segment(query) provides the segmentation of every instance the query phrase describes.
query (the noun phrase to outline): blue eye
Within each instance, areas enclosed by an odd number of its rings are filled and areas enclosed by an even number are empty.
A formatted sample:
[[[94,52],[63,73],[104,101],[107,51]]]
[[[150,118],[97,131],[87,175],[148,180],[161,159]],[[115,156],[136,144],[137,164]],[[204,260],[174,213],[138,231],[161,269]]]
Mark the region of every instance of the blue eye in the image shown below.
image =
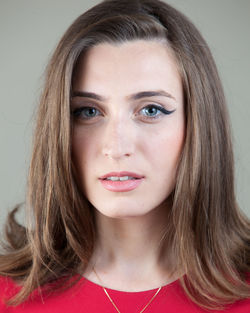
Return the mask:
[[[81,107],[76,109],[71,113],[75,118],[86,119],[90,119],[95,117],[101,114],[100,113],[96,108],[92,107]]]
[[[159,106],[152,104],[146,106],[140,110],[140,111],[145,118],[151,120],[158,118],[162,115],[168,115],[175,111],[176,110],[169,111],[162,107],[163,106]],[[101,113],[97,108],[93,107],[86,107],[88,106],[84,107],[77,108],[71,111],[71,115],[75,118],[81,120],[89,120],[101,115]]]
[[[162,114],[170,114],[176,110],[169,111],[164,108],[160,106],[154,105],[148,105],[141,110],[146,117],[149,118],[153,118],[157,117]]]

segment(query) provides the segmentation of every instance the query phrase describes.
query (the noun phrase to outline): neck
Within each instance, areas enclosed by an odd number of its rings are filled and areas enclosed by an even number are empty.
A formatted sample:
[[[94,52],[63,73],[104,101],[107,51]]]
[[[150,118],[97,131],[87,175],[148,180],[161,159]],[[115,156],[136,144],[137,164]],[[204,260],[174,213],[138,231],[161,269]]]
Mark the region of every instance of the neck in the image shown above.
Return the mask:
[[[98,211],[95,211],[97,234],[97,241],[95,250],[90,263],[93,268],[93,265],[107,287],[107,281],[115,289],[127,289],[131,290],[131,282],[134,290],[146,289],[151,287],[154,288],[168,283],[176,279],[176,276],[172,275],[171,270],[173,266],[171,250],[164,235],[168,229],[169,217],[169,210],[165,207],[161,206],[142,216],[118,218],[111,218],[102,214]],[[89,280],[95,280],[93,271]]]

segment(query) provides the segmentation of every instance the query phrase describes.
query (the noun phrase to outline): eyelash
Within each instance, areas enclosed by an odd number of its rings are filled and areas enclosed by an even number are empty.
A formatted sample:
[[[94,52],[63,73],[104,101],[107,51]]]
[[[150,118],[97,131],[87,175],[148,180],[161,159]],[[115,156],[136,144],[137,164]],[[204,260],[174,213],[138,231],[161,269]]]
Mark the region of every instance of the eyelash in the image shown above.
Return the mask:
[[[159,112],[160,112],[159,114],[152,116],[143,116],[147,119],[152,120],[159,118],[159,115],[163,114],[168,115],[174,112],[175,110],[170,111],[160,106],[152,104],[151,104],[142,108],[140,111],[142,111],[146,109],[155,109]],[[86,117],[81,117],[83,111],[93,109],[100,112],[96,107],[89,106],[85,106],[83,107],[77,108],[72,111],[71,114],[74,118],[78,119],[89,120],[96,117],[100,115],[100,114],[94,116]]]

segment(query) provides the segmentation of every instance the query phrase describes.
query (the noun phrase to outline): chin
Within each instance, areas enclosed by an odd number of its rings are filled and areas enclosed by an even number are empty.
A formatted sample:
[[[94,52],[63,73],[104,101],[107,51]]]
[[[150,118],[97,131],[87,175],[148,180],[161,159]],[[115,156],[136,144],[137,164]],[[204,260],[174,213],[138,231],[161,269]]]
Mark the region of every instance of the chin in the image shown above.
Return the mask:
[[[95,206],[96,210],[97,213],[101,213],[100,214],[110,218],[121,218],[119,219],[133,218],[143,216],[149,213],[152,210],[148,209],[148,210],[144,207],[143,206],[139,208],[137,207],[128,206],[122,207],[120,204],[119,206],[113,207],[114,208],[110,207],[106,208],[106,209],[102,207],[102,209],[98,209],[98,206]]]

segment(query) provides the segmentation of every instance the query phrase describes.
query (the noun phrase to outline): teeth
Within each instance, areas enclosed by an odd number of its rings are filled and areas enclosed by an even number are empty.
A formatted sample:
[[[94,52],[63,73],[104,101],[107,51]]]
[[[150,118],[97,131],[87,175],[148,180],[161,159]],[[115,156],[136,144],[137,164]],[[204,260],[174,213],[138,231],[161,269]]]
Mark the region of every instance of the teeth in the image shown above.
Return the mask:
[[[122,177],[113,176],[105,178],[108,180],[115,181],[119,181],[117,180],[123,181],[135,179],[134,177],[124,176]]]
[[[127,176],[120,177],[120,180],[123,181],[131,179],[135,179],[135,178]]]

